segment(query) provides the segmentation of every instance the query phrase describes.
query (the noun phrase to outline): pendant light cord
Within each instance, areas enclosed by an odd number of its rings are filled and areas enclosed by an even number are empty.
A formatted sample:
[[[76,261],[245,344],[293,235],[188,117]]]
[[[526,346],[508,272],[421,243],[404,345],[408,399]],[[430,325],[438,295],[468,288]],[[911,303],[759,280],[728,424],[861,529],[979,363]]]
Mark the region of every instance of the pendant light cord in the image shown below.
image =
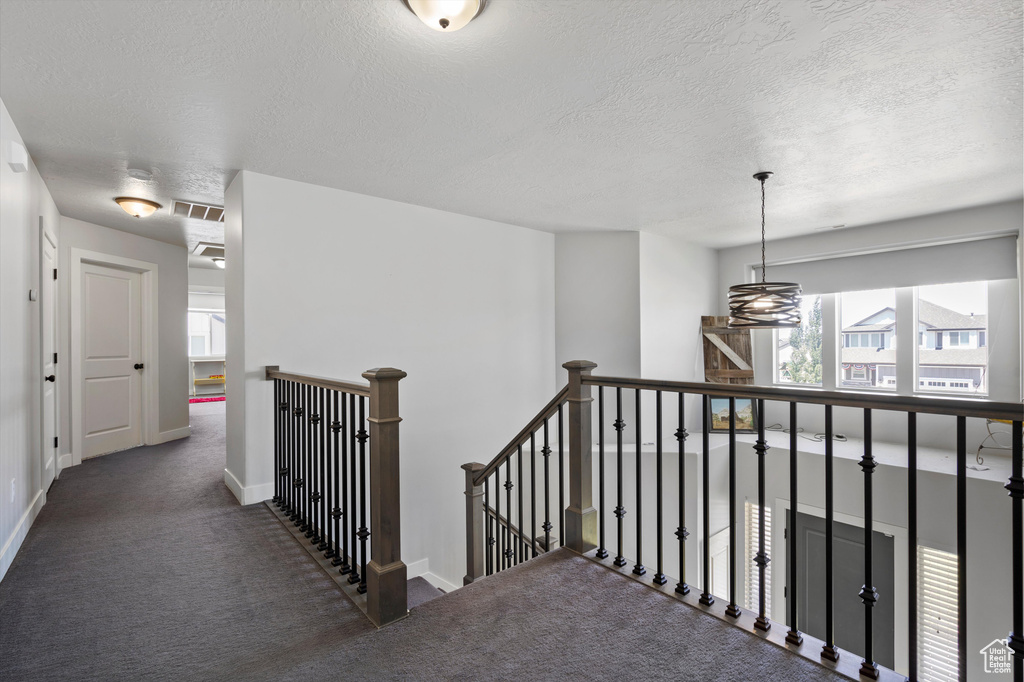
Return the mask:
[[[760,177],[761,189],[762,217],[762,235],[761,239],[762,251],[762,284],[766,284],[766,267],[765,244],[765,183],[766,177]]]

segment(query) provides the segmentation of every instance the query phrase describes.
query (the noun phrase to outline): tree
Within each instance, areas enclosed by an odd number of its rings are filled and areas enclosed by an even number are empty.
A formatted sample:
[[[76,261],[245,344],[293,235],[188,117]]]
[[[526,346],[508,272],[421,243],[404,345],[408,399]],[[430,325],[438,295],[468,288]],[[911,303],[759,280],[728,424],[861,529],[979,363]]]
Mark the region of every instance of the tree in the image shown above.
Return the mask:
[[[792,351],[789,368],[791,379],[794,383],[820,384],[822,379],[821,349],[822,341],[821,329],[822,325],[821,298],[817,297],[809,315],[805,317],[800,327],[793,330],[790,337],[790,344]]]

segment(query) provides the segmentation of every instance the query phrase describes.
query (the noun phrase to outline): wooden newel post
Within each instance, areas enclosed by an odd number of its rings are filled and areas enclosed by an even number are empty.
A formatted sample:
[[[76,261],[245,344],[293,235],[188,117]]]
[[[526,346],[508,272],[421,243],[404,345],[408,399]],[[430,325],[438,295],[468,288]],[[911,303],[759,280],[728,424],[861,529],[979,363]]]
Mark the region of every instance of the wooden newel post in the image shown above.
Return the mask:
[[[484,469],[485,465],[478,463],[468,463],[461,466],[466,473],[466,487],[465,491],[466,503],[467,573],[464,577],[464,585],[468,585],[485,575],[485,544],[484,529],[485,521],[483,501],[483,484],[475,485],[474,480],[478,473]]]
[[[403,618],[408,614],[407,591],[407,568],[401,559],[400,500],[399,399],[398,382],[408,375],[403,371],[392,368],[376,368],[361,374],[370,384],[369,414],[370,444],[370,527],[371,557],[366,569],[367,599],[367,616],[379,627]]]
[[[597,512],[593,507],[592,482],[593,473],[592,460],[593,436],[592,432],[591,387],[582,383],[582,378],[590,374],[597,365],[589,361],[578,360],[567,362],[563,366],[568,372],[569,438],[569,504],[565,512],[565,546],[581,554],[594,549],[598,541]]]

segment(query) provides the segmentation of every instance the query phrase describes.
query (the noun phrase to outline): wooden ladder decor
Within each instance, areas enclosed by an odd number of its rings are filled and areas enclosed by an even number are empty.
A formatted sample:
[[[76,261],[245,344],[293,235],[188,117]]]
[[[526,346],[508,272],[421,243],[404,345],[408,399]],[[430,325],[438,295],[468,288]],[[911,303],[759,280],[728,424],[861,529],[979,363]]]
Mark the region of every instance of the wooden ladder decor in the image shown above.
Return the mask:
[[[728,316],[702,316],[703,350],[706,382],[724,384],[754,384],[754,373],[752,365],[752,349],[749,329],[728,329]]]

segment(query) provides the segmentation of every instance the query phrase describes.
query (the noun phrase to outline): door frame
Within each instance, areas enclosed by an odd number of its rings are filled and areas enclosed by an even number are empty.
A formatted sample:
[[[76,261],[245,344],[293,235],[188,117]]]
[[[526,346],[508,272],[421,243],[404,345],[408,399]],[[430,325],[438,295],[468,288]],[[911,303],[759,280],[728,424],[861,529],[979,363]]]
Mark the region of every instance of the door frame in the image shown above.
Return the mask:
[[[71,248],[70,308],[71,320],[70,349],[71,353],[71,388],[72,438],[71,449],[73,466],[82,463],[83,422],[82,399],[82,330],[81,317],[82,293],[80,285],[83,265],[90,264],[141,274],[141,340],[142,356],[141,360],[146,366],[142,374],[141,404],[142,420],[142,445],[159,444],[159,365],[158,264],[77,248]]]
[[[873,520],[872,530],[893,536],[894,606],[894,661],[896,671],[905,674],[909,667],[908,614],[906,609],[909,588],[908,579],[909,561],[907,543],[909,531],[905,528]],[[784,521],[780,527],[773,526],[773,542],[774,554],[771,558],[772,582],[772,619],[784,623],[788,617],[787,597],[784,591],[788,584],[788,537],[776,545],[778,528],[787,528]],[[785,519],[791,507],[791,500],[777,497],[772,511],[773,519]],[[863,529],[865,520],[861,517],[835,511],[833,517],[835,521]],[[799,502],[797,512],[824,519],[826,510]]]
[[[38,219],[39,249],[39,283],[40,310],[39,321],[40,374],[39,381],[42,386],[43,376],[42,369],[45,363],[43,347],[44,315],[51,315],[52,322],[53,352],[57,352],[60,345],[59,312],[59,298],[60,292],[55,277],[52,290],[51,311],[46,311],[42,294],[45,278],[52,275],[42,270],[44,242],[49,241],[54,247],[53,261],[54,267],[59,269],[59,240],[55,231],[46,228],[44,216],[40,215]],[[51,452],[54,479],[59,478],[61,468],[59,448],[51,445],[46,440],[46,427],[42,420],[45,413],[45,392],[40,389],[40,431],[41,475],[44,479],[47,463],[46,452]],[[60,406],[62,389],[59,378],[59,373],[56,368],[53,373],[58,376],[54,391],[54,435],[59,438],[61,429]]]

